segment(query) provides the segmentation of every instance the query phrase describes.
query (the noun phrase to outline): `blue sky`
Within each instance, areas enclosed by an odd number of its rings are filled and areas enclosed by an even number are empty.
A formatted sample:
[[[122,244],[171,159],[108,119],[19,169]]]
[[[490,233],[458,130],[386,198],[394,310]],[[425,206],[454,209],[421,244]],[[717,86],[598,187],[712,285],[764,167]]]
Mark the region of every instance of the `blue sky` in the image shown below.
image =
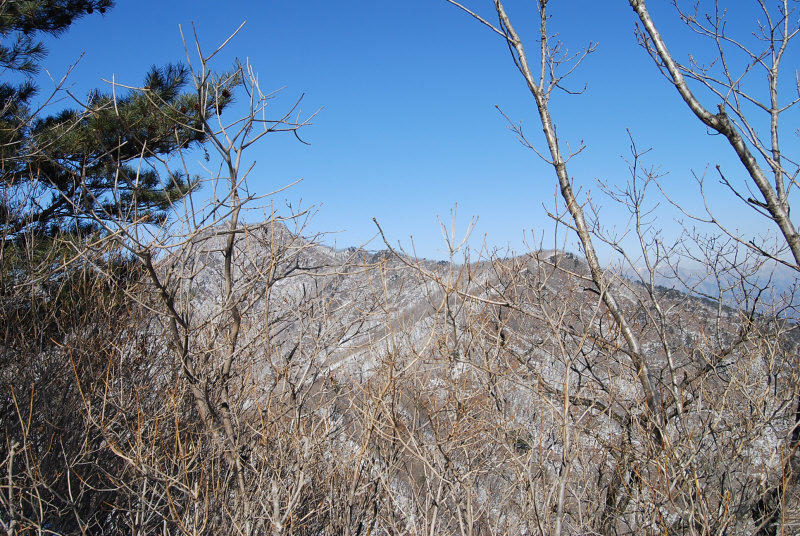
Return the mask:
[[[495,106],[502,108],[544,151],[535,106],[501,39],[444,0],[369,1],[275,0],[218,2],[173,0],[163,2],[119,0],[116,7],[101,17],[96,14],[78,21],[66,34],[47,42],[50,53],[42,65],[57,79],[80,58],[67,83],[76,96],[85,96],[91,88],[110,90],[104,79],[137,86],[150,66],[185,60],[178,25],[190,36],[193,22],[204,50],[211,51],[245,20],[246,24],[214,65],[222,71],[237,57],[248,60],[260,74],[262,90],[285,88],[272,105],[277,113],[303,94],[303,113],[320,112],[302,135],[309,147],[288,136],[272,136],[250,151],[257,163],[249,184],[254,192],[266,193],[301,178],[303,182],[274,197],[275,206],[318,206],[310,230],[329,232],[324,241],[341,247],[364,244],[376,235],[372,217],[377,218],[391,241],[410,249],[412,235],[418,256],[442,259],[446,252],[436,216],[449,225],[452,209],[457,205],[459,233],[474,215],[479,218],[470,243],[473,248],[526,251],[524,239],[553,248],[555,227],[542,205],[553,209],[556,189],[553,171],[515,138]],[[561,138],[576,147],[582,140],[587,148],[568,165],[577,186],[590,193],[604,223],[624,230],[628,214],[601,194],[597,180],[613,185],[628,181],[629,128],[640,148],[652,148],[644,163],[660,169],[663,189],[690,212],[703,209],[692,174],[709,173],[711,204],[720,216],[733,226],[753,235],[769,228],[717,185],[713,165],[720,164],[735,181],[744,176],[723,140],[708,135],[660,74],[634,37],[634,15],[625,0],[551,2],[554,13],[549,25],[570,51],[579,51],[591,41],[598,48],[566,82],[572,90],[588,86],[583,95],[554,94],[551,110]],[[652,13],[678,59],[707,52],[681,24],[668,2],[650,2]],[[508,0],[506,7],[534,56],[537,23],[532,1]],[[652,204],[660,204],[655,223],[667,236],[678,236],[680,215],[653,189]],[[729,14],[730,25],[751,31],[756,15],[743,11]],[[490,2],[474,0],[468,4],[493,20]],[[797,137],[788,131],[786,145],[797,148]],[[792,51],[785,65],[797,65],[797,54]],[[382,244],[374,239],[366,247],[381,250]],[[566,247],[576,249],[570,236]]]

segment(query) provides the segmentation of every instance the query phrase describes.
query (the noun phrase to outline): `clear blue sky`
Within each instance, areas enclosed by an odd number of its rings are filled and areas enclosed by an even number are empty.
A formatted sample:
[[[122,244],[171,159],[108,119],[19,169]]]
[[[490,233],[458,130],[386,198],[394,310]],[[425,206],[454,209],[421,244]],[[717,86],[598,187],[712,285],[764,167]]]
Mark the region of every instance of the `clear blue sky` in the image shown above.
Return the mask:
[[[75,95],[85,96],[91,88],[110,89],[101,79],[137,85],[151,65],[185,60],[178,25],[189,35],[194,22],[203,47],[209,52],[246,20],[246,25],[215,65],[224,70],[235,57],[248,58],[260,75],[262,89],[285,88],[274,104],[277,113],[304,93],[303,113],[322,110],[302,136],[311,146],[300,145],[292,136],[272,136],[250,152],[258,163],[249,184],[255,192],[267,192],[300,178],[302,183],[274,197],[275,205],[318,205],[311,230],[336,232],[325,239],[342,247],[362,244],[375,235],[374,217],[379,220],[390,239],[409,248],[412,234],[419,256],[442,258],[445,251],[436,216],[449,223],[451,210],[457,203],[459,228],[463,230],[472,216],[480,217],[470,244],[478,248],[484,239],[490,248],[524,250],[523,233],[532,231],[545,247],[552,247],[554,225],[541,205],[553,208],[556,189],[553,171],[515,140],[495,106],[499,106],[545,150],[534,104],[501,39],[444,0],[367,1],[279,0],[212,2],[203,0],[123,1],[102,17],[96,14],[78,21],[64,36],[48,41],[49,55],[42,65],[57,78],[83,54],[68,83]],[[691,212],[702,208],[692,176],[709,168],[710,182],[717,183],[712,167],[718,163],[736,180],[744,176],[723,140],[707,135],[659,73],[634,36],[634,15],[625,0],[554,1],[550,27],[572,52],[594,41],[599,47],[566,83],[572,90],[588,85],[584,95],[555,94],[551,109],[561,137],[576,147],[582,139],[588,148],[570,163],[570,172],[584,192],[589,189],[605,223],[624,228],[628,216],[600,193],[596,180],[618,185],[627,181],[628,128],[641,148],[653,147],[645,162],[667,174],[662,186]],[[684,60],[690,51],[701,58],[704,52],[680,23],[668,1],[650,1],[652,11],[675,55]],[[713,186],[711,203],[731,224],[752,233],[768,228],[722,190]],[[534,57],[536,18],[534,1],[509,0],[506,6]],[[653,190],[652,203],[661,203],[657,223],[668,236],[677,234],[679,213],[665,209],[666,202]],[[756,21],[754,12],[729,13],[730,24],[751,29]],[[467,4],[494,20],[489,0],[473,0]],[[798,56],[792,50],[785,79],[791,85]],[[381,250],[382,244],[374,239],[367,247]]]

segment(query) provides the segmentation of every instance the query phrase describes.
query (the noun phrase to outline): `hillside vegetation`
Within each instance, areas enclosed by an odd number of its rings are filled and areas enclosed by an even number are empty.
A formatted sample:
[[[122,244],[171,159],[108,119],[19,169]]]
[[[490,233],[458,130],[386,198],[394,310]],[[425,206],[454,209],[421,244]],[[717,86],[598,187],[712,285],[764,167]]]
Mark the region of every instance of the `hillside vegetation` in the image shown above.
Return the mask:
[[[789,217],[789,195],[797,175],[795,160],[757,138],[730,94],[713,115],[700,106],[685,81],[704,82],[709,72],[678,65],[669,57],[642,1],[629,0],[642,23],[641,40],[695,117],[728,139],[761,197],[742,200],[775,224],[779,238],[772,249],[718,227],[714,236],[688,233],[667,248],[642,211],[644,190],[657,179],[640,169],[634,142],[630,182],[610,195],[634,214],[638,250],[625,249],[592,225],[574,191],[547,104],[560,79],[547,67],[557,47],[547,30],[546,2],[541,2],[540,80],[501,2],[494,1],[497,25],[470,11],[505,40],[537,106],[564,210],[553,217],[575,233],[581,255],[548,248],[500,257],[448,240],[449,262],[418,259],[386,242],[383,251],[330,248],[306,230],[308,213],[278,213],[248,186],[247,150],[276,133],[298,134],[312,120],[288,109],[275,118],[253,70],[246,62],[219,74],[210,67],[215,51],[194,59],[194,69],[177,66],[155,69],[125,97],[95,95],[85,108],[50,118],[36,117],[19,87],[4,95],[0,245],[0,529],[4,534],[259,535],[741,534],[784,535],[800,533],[800,337],[793,285],[778,289],[771,279],[775,265],[800,271],[800,237]],[[217,170],[197,179],[184,164],[200,147]],[[593,247],[600,239],[620,252],[621,266],[601,266]],[[797,34],[783,23],[777,22],[765,49],[775,52]],[[111,2],[43,3],[86,14]],[[735,96],[740,89],[730,76],[727,86]],[[770,100],[776,126],[780,105]],[[695,264],[689,277],[681,261]]]

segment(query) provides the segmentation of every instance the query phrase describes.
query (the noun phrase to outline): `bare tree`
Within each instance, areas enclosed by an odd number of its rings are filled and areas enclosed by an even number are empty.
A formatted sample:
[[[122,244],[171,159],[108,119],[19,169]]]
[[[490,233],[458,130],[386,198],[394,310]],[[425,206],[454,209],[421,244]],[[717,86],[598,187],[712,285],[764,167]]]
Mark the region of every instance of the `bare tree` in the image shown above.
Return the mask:
[[[780,318],[779,309],[769,309],[763,293],[770,287],[756,278],[765,257],[796,267],[782,256],[782,248],[773,250],[724,230],[729,242],[688,234],[676,244],[665,244],[653,230],[643,194],[658,177],[641,166],[643,154],[632,142],[631,179],[626,188],[604,187],[611,197],[628,208],[640,248],[630,251],[598,226],[587,223],[587,205],[576,199],[566,164],[582,149],[564,154],[548,107],[554,91],[593,49],[565,59],[548,30],[547,2],[538,2],[539,23],[536,57],[532,62],[501,1],[493,1],[497,24],[460,3],[448,0],[503,38],[537,106],[547,149],[543,151],[511,122],[519,139],[553,167],[567,218],[553,215],[576,233],[588,267],[588,278],[603,307],[597,321],[579,324],[565,317],[549,324],[550,331],[577,344],[576,353],[560,351],[577,385],[565,380],[561,388],[549,384],[550,395],[562,398],[565,415],[570,407],[585,408],[589,418],[603,417],[602,429],[618,439],[610,443],[584,428],[578,435],[595,438],[608,449],[605,463],[612,462],[605,506],[595,503],[600,513],[593,526],[603,533],[650,530],[658,526],[683,532],[714,533],[745,523],[757,532],[775,534],[779,527],[794,526],[785,505],[793,502],[791,459],[794,455],[796,387],[791,371],[792,324]],[[775,222],[792,253],[797,231],[788,218],[788,197],[797,171],[784,167],[793,160],[779,151],[779,116],[798,101],[779,102],[777,78],[780,60],[796,31],[789,25],[789,5],[784,2],[775,16],[760,2],[767,21],[761,29],[766,50],[752,51],[725,34],[721,9],[704,24],[696,14],[680,13],[689,26],[717,44],[721,58],[716,64],[723,74],[713,79],[710,67],[677,65],[669,55],[642,2],[630,2],[643,24],[640,39],[695,114],[707,125],[726,136],[763,197],[761,202],[734,190],[735,194]],[[698,256],[699,251],[708,269],[707,279],[716,282],[716,291],[702,290],[696,282],[683,281],[691,293],[678,300],[656,283],[669,273],[678,281],[684,277],[675,263],[678,256]],[[768,72],[769,96],[762,105],[738,83],[742,77],[731,72],[724,58],[726,46],[743,49],[750,59],[747,69],[758,66]],[[773,458],[754,473],[744,460],[758,451],[755,436],[719,433],[719,419],[729,422],[730,430],[776,427],[783,432],[760,436],[769,446],[762,454]],[[601,266],[593,244],[597,239],[610,244],[641,277],[635,284]],[[706,112],[683,80],[687,74],[722,100],[718,115]],[[746,111],[748,105],[769,115],[769,141],[760,141]],[[638,414],[635,394],[615,386],[626,370],[637,380],[647,412]],[[758,418],[736,411],[732,400],[755,400],[774,409]],[[564,490],[577,484],[560,481],[557,518],[549,531],[557,535],[565,529]],[[776,390],[769,396],[753,383],[755,370],[761,378],[774,378]],[[562,468],[568,465],[569,426],[562,419]],[[716,309],[690,321],[683,316],[687,311],[715,304]],[[774,179],[771,184],[758,166],[753,152],[768,163]],[[725,465],[705,455],[712,441],[716,457],[724,453]],[[601,462],[594,466],[601,481],[610,474]],[[736,244],[745,244],[755,255],[742,257]],[[506,292],[502,293],[512,309],[524,309]],[[639,436],[642,423],[651,432],[652,442]],[[582,385],[592,385],[592,396],[581,396]],[[571,304],[576,315],[585,318],[578,303]],[[775,356],[776,360],[760,361],[765,352]],[[727,116],[729,107],[735,108],[733,121]],[[734,508],[730,496],[740,497]]]
[[[794,187],[798,171],[797,163],[781,147],[781,139],[785,133],[781,120],[800,100],[797,87],[787,99],[779,82],[784,56],[800,30],[793,16],[796,12],[787,0],[776,2],[777,8],[773,10],[766,1],[755,1],[760,15],[755,32],[756,45],[744,36],[731,35],[726,26],[726,11],[717,1],[711,14],[701,14],[699,4],[691,11],[682,10],[676,3],[678,14],[690,30],[709,41],[713,52],[706,65],[693,57],[687,65],[676,61],[670,53],[643,0],[629,0],[630,4],[642,25],[637,27],[637,36],[662,73],[677,90],[682,100],[703,125],[724,136],[742,164],[758,194],[741,192],[728,181],[721,168],[716,166],[721,179],[739,199],[775,224],[786,242],[775,250],[750,238],[731,236],[760,254],[787,265],[796,270],[800,269],[800,236],[790,217],[789,195]],[[758,74],[765,75],[766,87],[764,91],[750,82]],[[715,101],[716,114],[702,104],[698,91],[708,93],[702,100]],[[793,260],[787,261],[784,254],[787,250]]]
[[[724,136],[746,171],[756,192],[745,194],[732,185],[719,165],[717,169],[721,179],[740,200],[774,223],[784,240],[775,247],[730,232],[709,213],[710,221],[717,224],[732,239],[750,248],[760,255],[800,271],[800,234],[790,218],[790,197],[799,169],[796,161],[781,145],[785,133],[781,119],[800,102],[800,88],[795,87],[788,99],[780,84],[782,62],[787,51],[800,30],[793,6],[787,1],[777,2],[774,9],[765,1],[756,2],[759,18],[755,44],[741,36],[732,35],[726,28],[726,12],[717,2],[711,14],[701,14],[697,5],[692,12],[676,7],[680,16],[690,30],[712,43],[713,51],[709,65],[692,59],[687,65],[676,61],[670,53],[644,2],[631,0],[630,4],[642,25],[636,29],[639,39],[658,67],[676,89],[684,103],[705,126]],[[753,505],[753,516],[760,534],[775,534],[785,522],[783,510],[786,497],[796,494],[798,454],[797,430],[800,426],[799,413],[785,434],[786,453],[777,485]],[[698,91],[706,92],[708,100],[716,101],[716,114],[702,104]],[[763,75],[766,83],[763,89],[750,81],[757,74]],[[736,67],[741,57],[744,67]],[[800,396],[795,403],[800,411]]]

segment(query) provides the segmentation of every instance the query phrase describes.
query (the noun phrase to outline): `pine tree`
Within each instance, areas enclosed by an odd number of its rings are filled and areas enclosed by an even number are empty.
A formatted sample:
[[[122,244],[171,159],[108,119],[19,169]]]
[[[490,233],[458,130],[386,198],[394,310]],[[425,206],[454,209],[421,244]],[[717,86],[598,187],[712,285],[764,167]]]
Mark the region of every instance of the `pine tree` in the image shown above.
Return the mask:
[[[220,99],[200,106],[197,94],[182,92],[188,80],[187,69],[179,65],[169,65],[162,68],[153,67],[146,77],[143,89],[115,99],[111,95],[96,93],[90,96],[85,109],[64,111],[56,115],[28,121],[19,132],[22,139],[19,151],[10,150],[0,174],[0,183],[26,190],[26,196],[16,196],[17,205],[4,207],[6,232],[12,235],[26,229],[48,234],[60,231],[95,228],[98,221],[120,224],[136,221],[161,222],[166,218],[169,208],[198,184],[179,172],[168,172],[165,179],[151,167],[139,165],[142,159],[165,156],[179,149],[202,143],[204,138],[202,118],[210,116],[230,101],[230,91],[224,91]]]
[[[113,0],[0,0],[0,67],[7,71],[28,74],[37,73],[39,61],[46,55],[44,45],[38,38],[40,34],[56,36],[62,33],[77,19],[96,10],[102,14],[113,5]],[[19,101],[26,102],[35,89],[29,80],[15,87],[7,81],[1,81],[0,92],[5,97],[4,102],[11,96],[15,96]]]
[[[103,13],[114,4],[112,0],[0,0],[0,68],[5,76],[16,80],[0,79],[0,154],[3,172],[9,162],[19,158],[25,145],[26,127],[30,119],[28,107],[37,90],[30,77],[39,71],[39,61],[47,54],[41,39],[42,35],[57,36],[67,30],[74,21],[83,16],[97,11]]]
[[[31,104],[36,88],[29,78],[19,83],[0,81],[0,230],[5,238],[13,238],[27,232],[42,236],[100,228],[136,221],[160,222],[166,218],[170,207],[197,185],[183,174],[168,172],[161,175],[147,166],[139,165],[142,159],[162,156],[203,142],[202,119],[214,114],[230,102],[230,86],[220,92],[220,98],[199,103],[197,94],[186,92],[188,73],[182,65],[170,65],[161,68],[153,67],[146,76],[142,88],[117,97],[95,91],[82,109],[68,110],[46,117],[32,117]],[[79,17],[96,11],[102,13],[114,5],[111,0],[32,0],[11,2],[0,0],[0,65],[8,72],[30,77],[46,51],[37,37],[62,33]]]

